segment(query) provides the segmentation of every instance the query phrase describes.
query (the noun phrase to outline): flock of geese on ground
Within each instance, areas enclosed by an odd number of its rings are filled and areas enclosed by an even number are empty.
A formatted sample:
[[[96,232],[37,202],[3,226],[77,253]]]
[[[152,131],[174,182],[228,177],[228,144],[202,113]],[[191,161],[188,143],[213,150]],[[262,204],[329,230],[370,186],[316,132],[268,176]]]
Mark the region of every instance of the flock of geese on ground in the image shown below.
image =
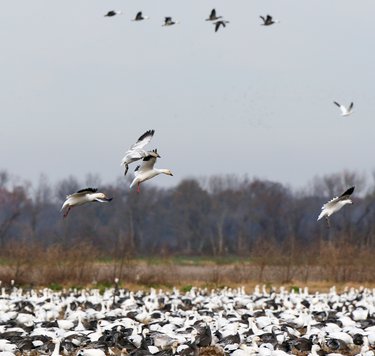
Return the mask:
[[[211,21],[215,26],[215,33],[222,27],[226,27],[229,21],[223,19],[223,17],[216,14],[216,9],[212,9],[206,21]],[[263,22],[262,25],[269,26],[279,22],[278,20],[273,20],[272,16],[268,15],[266,17],[260,16]],[[164,22],[161,26],[171,26],[179,23],[179,21],[175,21],[172,17],[168,16],[164,18]],[[139,11],[136,15],[132,20],[137,22],[149,19],[149,17],[143,15],[142,11]],[[122,14],[122,10],[110,10],[103,16],[108,17],[113,17]]]
[[[0,356],[30,355],[68,355],[91,356],[118,355],[149,356],[199,356],[223,355],[244,356],[254,355],[269,356],[283,356],[292,354],[301,356],[336,355],[350,355],[373,356],[375,345],[375,290],[363,289],[348,289],[338,294],[334,287],[327,293],[309,294],[307,289],[288,291],[282,287],[279,291],[256,287],[253,293],[247,294],[243,288],[213,290],[193,288],[184,293],[177,289],[169,291],[132,292],[119,288],[117,282],[115,287],[100,293],[98,289],[86,290],[68,290],[57,292],[48,289],[38,290],[24,290],[14,287],[0,290]]]
[[[157,158],[161,158],[156,148],[148,151],[143,148],[150,142],[156,130],[149,130],[140,136],[136,143],[131,146],[127,151],[120,164],[125,167],[124,175],[128,174],[129,164],[137,161],[142,160],[142,164],[136,167],[134,173],[135,176],[129,187],[131,188],[137,184],[137,191],[139,194],[141,183],[162,174],[173,176],[172,172],[168,169],[164,169],[154,168]],[[103,203],[110,202],[113,198],[108,198],[104,193],[98,192],[96,188],[85,188],[67,196],[65,201],[62,206],[61,211],[65,211],[63,217],[67,217],[71,208],[82,205],[89,202],[98,202]],[[319,220],[324,217],[327,222],[327,226],[330,227],[330,222],[329,217],[334,213],[338,211],[344,206],[352,203],[350,196],[354,191],[354,186],[348,189],[342,194],[323,205],[322,210],[317,220]],[[336,102],[333,102],[341,108],[342,115],[347,116],[352,112],[353,104],[352,102],[348,109]]]

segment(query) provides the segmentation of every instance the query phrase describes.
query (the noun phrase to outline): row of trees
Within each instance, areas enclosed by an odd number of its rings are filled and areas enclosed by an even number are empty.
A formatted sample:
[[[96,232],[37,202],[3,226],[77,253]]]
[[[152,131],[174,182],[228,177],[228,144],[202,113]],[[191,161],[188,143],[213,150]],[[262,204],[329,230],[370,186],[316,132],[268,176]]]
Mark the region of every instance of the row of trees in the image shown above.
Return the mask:
[[[100,185],[98,177],[89,176],[84,184],[71,177],[63,180],[54,186],[50,185],[45,177],[41,177],[39,183],[34,186],[13,178],[6,172],[0,172],[0,248],[10,241],[37,242],[47,246],[57,243],[67,247],[79,242],[89,241],[97,247],[103,256],[180,254],[189,255],[217,255],[233,254],[243,256],[254,254],[260,255],[269,248],[277,248],[284,253],[303,247],[316,248],[323,241],[339,244],[347,243],[368,249],[375,245],[375,183],[367,181],[364,176],[350,172],[315,178],[304,190],[295,191],[279,183],[256,179],[239,178],[235,176],[213,177],[205,179],[185,179],[176,186],[168,189],[157,188],[150,183],[144,185],[140,194],[129,190],[127,182],[122,179],[113,184]],[[90,204],[72,210],[66,220],[59,211],[66,194],[87,186],[98,186],[107,194],[115,199],[109,204]],[[351,185],[355,185],[354,204],[332,217],[332,226],[329,230],[324,221],[316,221],[322,204],[334,196],[340,194]]]

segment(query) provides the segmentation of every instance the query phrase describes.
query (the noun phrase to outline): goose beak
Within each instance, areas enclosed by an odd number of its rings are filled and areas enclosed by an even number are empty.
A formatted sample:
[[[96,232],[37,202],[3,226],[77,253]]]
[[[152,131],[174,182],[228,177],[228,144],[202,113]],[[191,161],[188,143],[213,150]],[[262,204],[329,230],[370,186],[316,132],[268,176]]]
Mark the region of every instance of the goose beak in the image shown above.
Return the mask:
[[[113,198],[104,198],[100,199],[97,199],[97,201],[105,203],[105,202],[109,202],[113,200]]]

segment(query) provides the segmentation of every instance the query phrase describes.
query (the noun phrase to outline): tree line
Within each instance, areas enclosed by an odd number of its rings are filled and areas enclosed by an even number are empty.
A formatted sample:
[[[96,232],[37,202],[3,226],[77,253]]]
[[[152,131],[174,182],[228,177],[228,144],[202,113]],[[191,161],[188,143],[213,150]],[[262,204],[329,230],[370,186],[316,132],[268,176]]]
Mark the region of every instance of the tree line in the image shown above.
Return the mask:
[[[354,172],[344,172],[316,178],[305,188],[296,191],[280,183],[259,179],[240,178],[235,176],[216,176],[202,179],[192,178],[184,179],[176,186],[167,189],[145,184],[141,193],[129,190],[128,180],[120,179],[112,184],[100,185],[100,189],[115,199],[109,204],[99,205],[91,204],[73,209],[72,214],[65,220],[59,211],[66,195],[88,185],[99,185],[99,178],[91,175],[83,184],[73,177],[69,177],[52,186],[44,176],[34,185],[14,178],[3,170],[0,177],[0,247],[4,247],[9,241],[37,241],[46,246],[57,243],[67,247],[86,240],[94,244],[103,256],[124,255],[167,255],[171,254],[217,256],[232,254],[242,256],[262,254],[262,249],[277,248],[281,251],[290,245],[313,248],[324,242],[352,244],[359,247],[370,248],[375,245],[375,198],[375,183]],[[332,217],[332,226],[329,230],[324,222],[316,220],[324,202],[343,192],[350,185],[355,185],[354,204],[344,209]]]

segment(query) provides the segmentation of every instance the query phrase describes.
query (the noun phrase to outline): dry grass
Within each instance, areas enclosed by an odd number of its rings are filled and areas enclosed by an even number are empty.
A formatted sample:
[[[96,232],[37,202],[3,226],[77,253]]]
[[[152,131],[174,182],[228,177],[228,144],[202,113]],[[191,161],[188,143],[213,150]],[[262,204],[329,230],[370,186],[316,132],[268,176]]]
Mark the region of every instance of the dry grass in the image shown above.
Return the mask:
[[[121,286],[131,289],[170,288],[175,286],[187,291],[192,286],[214,288],[245,286],[248,292],[252,291],[255,285],[260,284],[276,288],[282,285],[288,288],[310,287],[310,291],[327,291],[333,284],[341,291],[347,286],[359,287],[363,284],[367,287],[375,287],[375,262],[371,259],[371,250],[361,250],[350,245],[335,246],[331,244],[314,252],[317,256],[302,258],[286,258],[277,254],[276,250],[269,250],[269,256],[264,256],[250,260],[232,260],[227,264],[216,264],[209,260],[199,261],[192,259],[193,263],[179,263],[170,259],[160,260],[156,263],[149,263],[145,260],[126,258],[111,260],[107,263],[99,262],[99,253],[93,245],[81,242],[69,247],[58,244],[45,248],[39,244],[28,241],[10,243],[1,250],[0,280],[5,284],[9,284],[11,280],[15,280],[16,284],[26,286],[49,286],[54,288],[95,286],[106,287],[113,285],[114,277],[120,278]]]

